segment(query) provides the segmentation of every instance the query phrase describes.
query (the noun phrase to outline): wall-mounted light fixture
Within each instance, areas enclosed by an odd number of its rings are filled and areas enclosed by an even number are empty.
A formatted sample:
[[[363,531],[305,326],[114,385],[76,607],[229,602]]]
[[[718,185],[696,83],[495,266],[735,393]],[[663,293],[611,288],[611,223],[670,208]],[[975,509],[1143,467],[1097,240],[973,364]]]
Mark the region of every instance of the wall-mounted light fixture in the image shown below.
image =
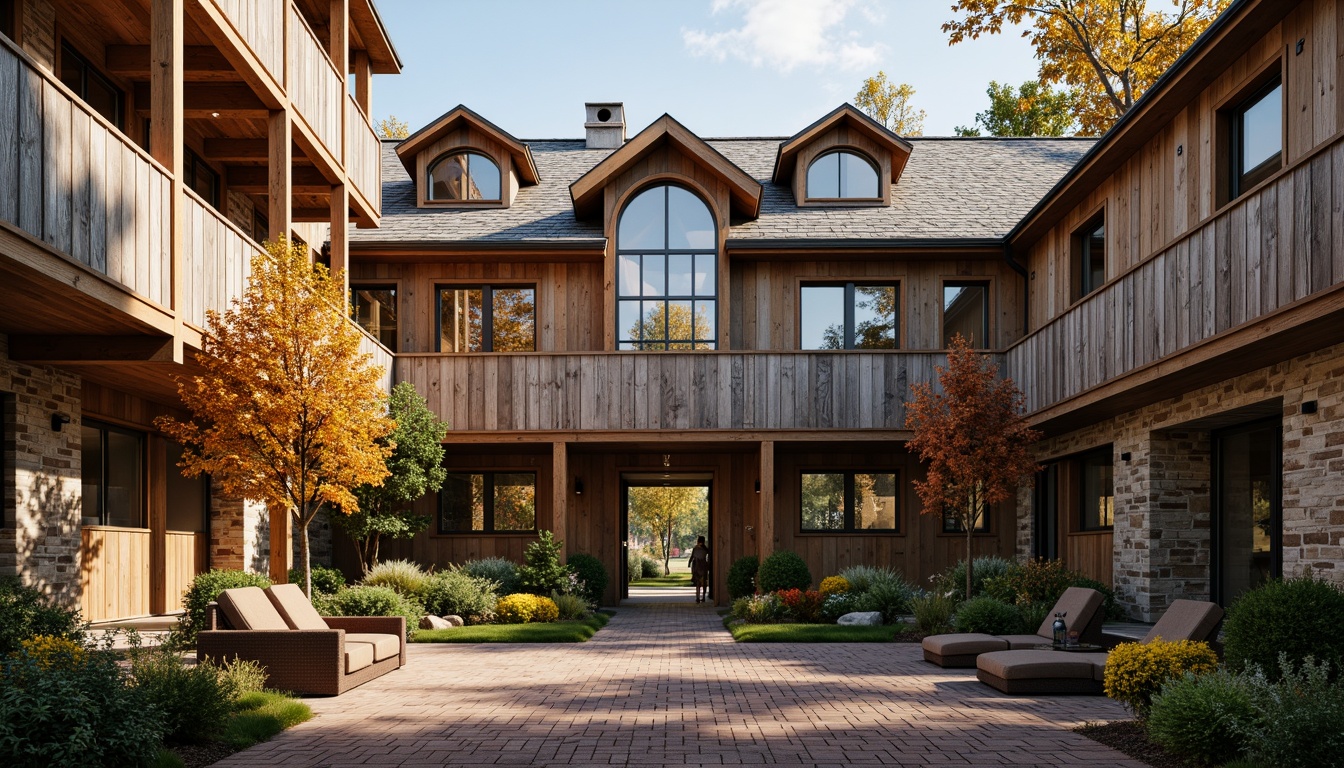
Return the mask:
[[[1305,38],[1301,38],[1296,42],[1295,49],[1295,54],[1299,55],[1303,52],[1305,43]]]
[[[662,465],[665,467],[670,467],[670,454],[662,454]]]
[[[575,495],[582,495],[584,491],[583,479],[575,477],[574,490]]]
[[[1317,400],[1310,400],[1302,402],[1300,410],[1302,414],[1306,415],[1315,414],[1318,409]]]
[[[71,423],[71,419],[68,415],[56,413],[51,414],[51,429],[55,432],[61,432],[63,425]]]
[[[1122,452],[1120,455],[1120,459],[1125,462],[1129,462],[1131,459],[1131,452]]]
[[[759,480],[755,480],[755,493],[760,495],[761,491],[761,484]]]

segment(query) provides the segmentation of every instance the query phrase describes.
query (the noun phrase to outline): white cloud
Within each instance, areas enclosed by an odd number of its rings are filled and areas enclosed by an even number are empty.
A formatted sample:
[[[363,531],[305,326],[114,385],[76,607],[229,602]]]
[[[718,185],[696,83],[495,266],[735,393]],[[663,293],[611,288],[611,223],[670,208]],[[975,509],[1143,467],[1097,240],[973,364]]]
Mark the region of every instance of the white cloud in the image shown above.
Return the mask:
[[[866,43],[844,22],[859,0],[714,0],[712,11],[715,15],[727,12],[741,13],[742,23],[738,27],[724,31],[682,30],[684,44],[693,55],[708,56],[721,61],[730,56],[744,60],[754,66],[769,66],[786,73],[800,66],[849,70],[871,69],[879,63],[882,47],[879,43]],[[859,16],[871,23],[878,13],[866,5],[859,8]]]

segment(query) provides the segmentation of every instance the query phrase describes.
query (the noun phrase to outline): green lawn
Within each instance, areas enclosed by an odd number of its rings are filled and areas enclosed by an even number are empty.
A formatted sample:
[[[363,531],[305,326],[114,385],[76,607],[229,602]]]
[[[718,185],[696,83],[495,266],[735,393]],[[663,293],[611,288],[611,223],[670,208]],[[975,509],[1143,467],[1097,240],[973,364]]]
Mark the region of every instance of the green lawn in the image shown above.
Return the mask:
[[[238,701],[236,711],[229,717],[215,742],[162,748],[152,768],[184,768],[188,763],[178,751],[193,753],[197,758],[207,754],[211,763],[230,754],[268,740],[282,731],[312,718],[313,714],[308,705],[281,692],[267,690],[243,694]],[[198,758],[192,762],[202,764]]]
[[[693,587],[690,572],[674,572],[669,575],[650,578],[643,578],[632,581],[629,586],[656,587]]]
[[[885,643],[902,641],[910,642],[909,635],[903,635],[898,641],[897,636],[898,628],[891,626],[842,626],[830,624],[738,624],[726,626],[737,642],[782,643]]]
[[[583,642],[590,638],[610,620],[610,613],[599,612],[582,621],[566,621],[545,623],[480,625],[439,630],[419,630],[414,635],[411,642],[424,643],[550,643]]]

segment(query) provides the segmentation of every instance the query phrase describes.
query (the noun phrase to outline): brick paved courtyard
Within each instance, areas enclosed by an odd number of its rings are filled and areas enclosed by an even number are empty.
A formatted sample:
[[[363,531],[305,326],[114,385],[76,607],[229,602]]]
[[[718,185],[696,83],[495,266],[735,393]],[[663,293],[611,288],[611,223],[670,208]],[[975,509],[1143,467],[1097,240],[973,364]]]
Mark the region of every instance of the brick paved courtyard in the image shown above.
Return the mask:
[[[237,766],[626,765],[651,766],[767,764],[806,765],[1071,765],[1141,767],[1140,763],[1069,731],[1077,723],[1125,718],[1120,706],[1102,697],[1019,698],[1000,694],[976,681],[972,672],[940,669],[924,662],[917,645],[825,644],[734,644],[711,608],[687,603],[622,607],[610,624],[587,643],[570,645],[411,645],[409,666],[338,697],[310,699],[316,718],[217,765]]]

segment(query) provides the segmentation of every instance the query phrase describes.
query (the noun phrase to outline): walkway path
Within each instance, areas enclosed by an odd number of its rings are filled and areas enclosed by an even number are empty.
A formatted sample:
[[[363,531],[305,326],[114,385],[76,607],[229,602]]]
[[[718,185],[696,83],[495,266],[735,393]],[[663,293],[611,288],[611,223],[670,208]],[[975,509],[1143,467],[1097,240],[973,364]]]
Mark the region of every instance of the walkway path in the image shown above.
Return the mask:
[[[917,644],[734,644],[711,607],[692,604],[656,604],[621,608],[610,624],[587,643],[571,645],[411,645],[408,666],[336,698],[309,699],[317,717],[269,741],[221,762],[220,766],[286,766],[581,765],[682,766],[760,764],[810,765],[1103,766],[1138,768],[1144,765],[1069,731],[1075,724],[1124,718],[1121,707],[1102,697],[1021,698],[998,694],[963,670],[942,670],[923,661]]]

